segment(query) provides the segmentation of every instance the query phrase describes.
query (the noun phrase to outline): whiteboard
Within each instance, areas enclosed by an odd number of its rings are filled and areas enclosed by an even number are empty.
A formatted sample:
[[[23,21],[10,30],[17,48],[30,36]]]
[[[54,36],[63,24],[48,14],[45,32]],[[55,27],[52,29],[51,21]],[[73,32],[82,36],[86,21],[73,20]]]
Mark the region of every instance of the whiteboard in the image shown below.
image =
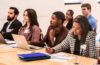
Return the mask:
[[[64,3],[67,3],[72,4],[77,3],[77,4],[82,2],[80,1],[82,0],[64,0]]]

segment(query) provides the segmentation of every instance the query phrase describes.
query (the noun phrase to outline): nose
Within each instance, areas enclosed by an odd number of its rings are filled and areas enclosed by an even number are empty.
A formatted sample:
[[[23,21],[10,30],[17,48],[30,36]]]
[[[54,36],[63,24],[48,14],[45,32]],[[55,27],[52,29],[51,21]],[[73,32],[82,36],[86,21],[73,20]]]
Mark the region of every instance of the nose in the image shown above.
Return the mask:
[[[8,15],[9,16],[10,16],[9,12]]]
[[[76,30],[77,29],[73,28],[73,31],[76,32]]]
[[[52,22],[51,20],[50,23]]]

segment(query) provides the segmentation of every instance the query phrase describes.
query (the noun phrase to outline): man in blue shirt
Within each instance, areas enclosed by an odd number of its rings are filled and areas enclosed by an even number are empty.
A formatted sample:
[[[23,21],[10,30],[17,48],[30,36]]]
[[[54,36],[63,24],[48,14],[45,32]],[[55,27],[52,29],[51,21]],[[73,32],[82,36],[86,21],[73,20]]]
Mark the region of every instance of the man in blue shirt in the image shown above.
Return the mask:
[[[91,15],[91,5],[88,3],[84,3],[84,5],[83,3],[81,7],[82,11],[82,14],[87,17],[90,24],[93,30],[96,32],[96,27],[97,27],[96,23],[96,19]]]

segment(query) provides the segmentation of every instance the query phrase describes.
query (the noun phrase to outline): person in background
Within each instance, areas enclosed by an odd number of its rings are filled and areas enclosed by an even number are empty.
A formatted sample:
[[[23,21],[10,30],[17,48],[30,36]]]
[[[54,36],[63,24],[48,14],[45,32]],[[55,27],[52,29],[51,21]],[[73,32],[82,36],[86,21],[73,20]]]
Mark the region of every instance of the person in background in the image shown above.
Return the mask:
[[[69,31],[72,27],[73,23],[73,14],[74,14],[73,10],[69,9],[66,13],[66,14],[65,20],[63,24]]]
[[[7,19],[8,23],[7,21],[3,26],[3,27],[0,32],[3,36],[5,39],[13,40],[11,33],[12,34],[18,34],[18,31],[21,26],[22,26],[21,22],[17,19],[19,12],[17,8],[15,7],[10,7],[8,13]]]
[[[91,5],[89,3],[85,3],[81,5],[82,12],[83,16],[87,17],[90,25],[91,25],[92,29],[96,32],[96,27],[97,27],[96,23],[96,19],[91,15]]]
[[[64,51],[68,49],[70,50],[70,53],[78,55],[86,56],[87,57],[96,58],[96,54],[94,53],[96,53],[95,40],[96,33],[93,31],[91,26],[89,25],[88,20],[87,18],[81,15],[79,15],[74,19],[73,23],[73,27],[72,28],[69,32],[67,36],[61,43],[56,46],[52,48],[50,48],[46,47],[46,52],[49,53],[54,53]]]
[[[39,27],[39,23],[38,23],[36,11],[33,9],[26,9],[23,14],[24,22],[23,20],[23,25],[19,30],[18,34],[21,35],[25,36],[25,37],[29,44],[39,46],[41,46],[41,42],[40,44],[41,38],[41,29]]]
[[[48,46],[52,47],[57,45],[62,42],[65,38],[67,36],[68,32],[67,28],[63,26],[63,23],[65,19],[64,13],[61,12],[61,11],[57,11],[53,13],[51,17],[50,26],[48,28],[47,34],[45,36],[43,40],[44,43],[48,44]]]

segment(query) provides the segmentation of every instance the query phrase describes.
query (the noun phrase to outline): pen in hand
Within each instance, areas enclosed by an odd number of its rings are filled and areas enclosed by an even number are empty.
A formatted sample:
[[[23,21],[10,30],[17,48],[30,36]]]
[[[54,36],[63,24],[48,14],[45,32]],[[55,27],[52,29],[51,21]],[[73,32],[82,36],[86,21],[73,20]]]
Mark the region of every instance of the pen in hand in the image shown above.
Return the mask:
[[[45,43],[44,43],[46,48],[51,48]]]
[[[54,49],[50,48],[45,42],[45,48],[46,52],[50,54],[54,53]]]

